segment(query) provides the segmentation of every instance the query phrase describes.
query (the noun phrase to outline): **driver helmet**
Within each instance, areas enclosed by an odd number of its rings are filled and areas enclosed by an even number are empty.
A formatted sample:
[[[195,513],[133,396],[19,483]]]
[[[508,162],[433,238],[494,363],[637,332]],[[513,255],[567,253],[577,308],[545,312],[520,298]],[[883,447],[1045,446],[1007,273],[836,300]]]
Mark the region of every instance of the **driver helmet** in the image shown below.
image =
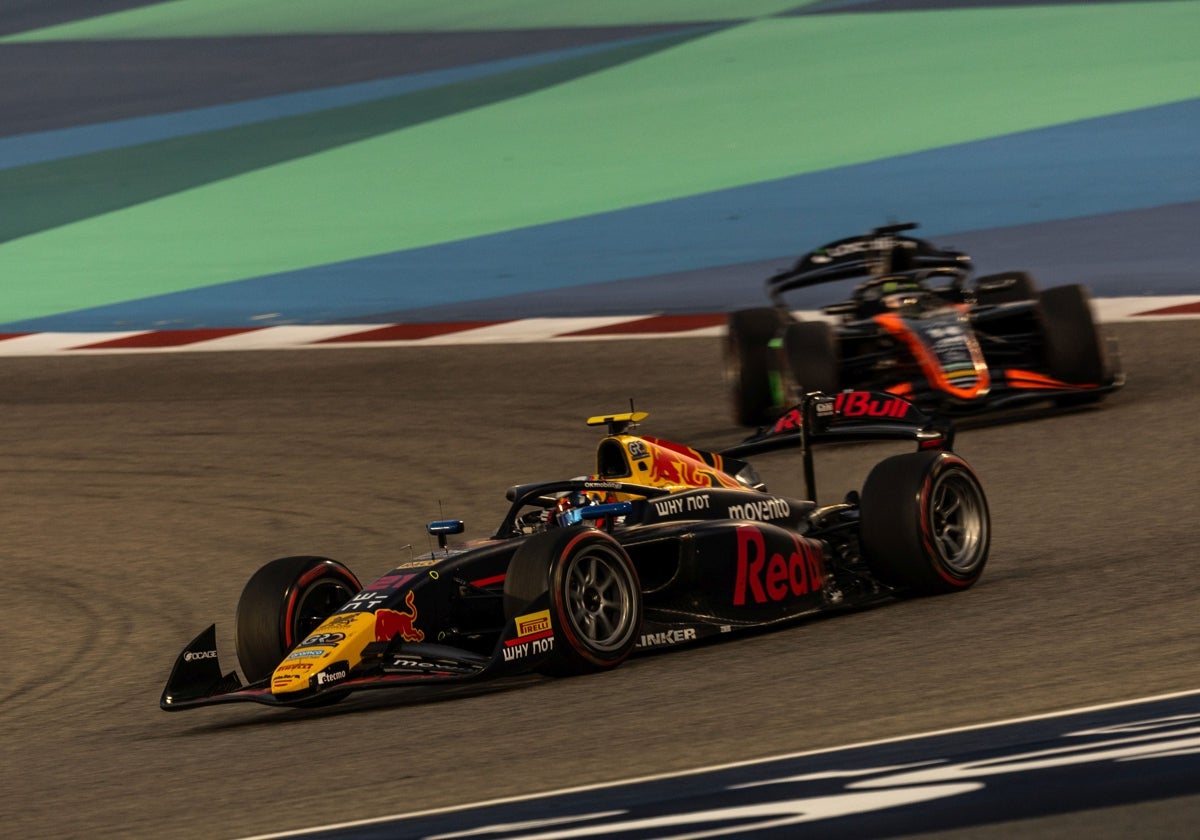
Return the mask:
[[[598,505],[606,501],[615,501],[616,497],[612,494],[603,495],[599,493],[574,490],[561,495],[548,513],[547,527],[576,525],[582,521],[582,509],[589,506]],[[596,527],[604,527],[605,519],[599,519],[594,522]]]
[[[899,308],[915,302],[914,293],[922,290],[921,284],[914,279],[899,277],[884,282],[880,289],[880,296],[887,307],[893,309]]]
[[[578,524],[581,520],[581,508],[598,503],[596,500],[583,491],[571,491],[558,498],[553,515],[556,524],[563,526]]]

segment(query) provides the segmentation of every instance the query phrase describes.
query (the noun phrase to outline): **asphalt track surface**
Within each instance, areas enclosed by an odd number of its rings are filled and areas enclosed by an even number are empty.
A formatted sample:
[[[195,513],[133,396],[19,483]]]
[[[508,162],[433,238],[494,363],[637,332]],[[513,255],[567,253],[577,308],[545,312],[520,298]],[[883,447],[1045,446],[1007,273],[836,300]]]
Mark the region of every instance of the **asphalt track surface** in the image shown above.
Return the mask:
[[[467,520],[467,536],[485,536],[502,513],[509,483],[590,472],[596,434],[582,418],[636,403],[651,414],[644,431],[714,448],[740,438],[725,411],[716,342],[709,338],[487,347],[398,348],[0,360],[8,493],[0,517],[9,590],[0,644],[7,656],[0,696],[0,807],[7,837],[236,837],[561,788],[1196,688],[1200,680],[1196,527],[1200,466],[1194,420],[1200,409],[1200,323],[1114,324],[1130,379],[1127,387],[1099,408],[961,431],[958,449],[974,464],[989,493],[994,529],[990,566],[978,587],[961,595],[897,603],[736,640],[632,660],[613,673],[565,681],[532,677],[455,692],[360,696],[318,711],[273,710],[251,705],[165,714],[158,697],[179,648],[215,619],[224,665],[233,666],[232,621],[241,586],[258,565],[279,555],[311,553],[337,557],[366,579],[427,548],[424,521],[453,516]],[[1127,836],[1133,818],[1146,833],[1173,824],[1195,796],[1168,809],[1150,804],[1047,819],[1043,836]],[[890,445],[829,449],[818,459],[820,495],[828,501],[854,487]],[[796,456],[780,453],[756,461],[772,488],[801,493]]]

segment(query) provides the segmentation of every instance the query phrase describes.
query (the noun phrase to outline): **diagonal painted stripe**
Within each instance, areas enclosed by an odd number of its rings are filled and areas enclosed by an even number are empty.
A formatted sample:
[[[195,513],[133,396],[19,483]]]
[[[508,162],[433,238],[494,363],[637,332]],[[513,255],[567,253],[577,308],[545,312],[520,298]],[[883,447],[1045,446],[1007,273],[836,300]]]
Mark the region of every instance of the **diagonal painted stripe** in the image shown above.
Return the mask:
[[[654,316],[632,320],[624,320],[614,324],[562,333],[559,337],[571,337],[613,335],[622,335],[685,332],[721,326],[725,323],[726,318],[725,314],[696,314],[692,315],[668,315]]]
[[[380,325],[295,325],[255,328],[131,331],[107,333],[0,333],[0,356],[35,356],[62,353],[82,353],[269,350],[402,345],[415,347],[430,346],[501,344],[594,340],[645,339],[679,336],[716,338],[723,334],[726,315],[720,312],[685,315],[636,315],[613,317],[535,318],[500,321],[475,321]],[[1157,320],[1200,320],[1200,296],[1094,298],[1091,303],[1100,323],[1149,322]],[[836,320],[815,310],[798,310],[793,314],[804,320]]]
[[[554,54],[559,60],[518,63],[503,72],[464,76],[463,81],[439,86],[421,86],[388,96],[382,94],[387,88],[367,88],[377,94],[320,110],[299,110],[276,118],[236,123],[223,130],[166,136],[158,142],[113,147],[104,152],[0,170],[0,242],[6,242],[187,191],[290,161],[314,159],[324,152],[542,90],[661,51],[710,31],[700,27]],[[228,259],[235,248],[232,239],[221,243]],[[147,291],[157,291],[162,281],[157,279]],[[282,212],[291,201],[284,201],[274,212]],[[19,205],[20,212],[6,210]]]
[[[492,326],[505,322],[489,321],[472,321],[468,322],[433,324],[400,324],[368,329],[363,331],[345,334],[321,340],[315,343],[388,342],[413,341]]]
[[[1192,301],[1192,302],[1170,306],[1144,312],[1135,313],[1140,316],[1192,315],[1200,316],[1200,301]]]
[[[405,96],[589,56],[665,37],[661,32],[646,36],[620,39],[483,62],[462,67],[446,68],[259,98],[168,113],[112,120],[95,124],[25,133],[0,138],[0,170],[25,166],[207,133],[305,116],[332,109],[341,109]]]
[[[77,349],[154,349],[185,346],[210,341],[228,336],[255,331],[255,328],[214,328],[210,329],[164,330],[147,332],[81,345]]]

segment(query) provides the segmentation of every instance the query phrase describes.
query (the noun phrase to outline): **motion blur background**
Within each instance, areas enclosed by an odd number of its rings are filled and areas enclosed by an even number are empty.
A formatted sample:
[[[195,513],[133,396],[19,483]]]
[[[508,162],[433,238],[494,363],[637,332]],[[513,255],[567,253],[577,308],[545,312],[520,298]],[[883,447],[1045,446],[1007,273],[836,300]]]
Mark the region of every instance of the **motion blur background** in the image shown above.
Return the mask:
[[[763,302],[762,278],[814,246],[891,222],[919,221],[918,235],[971,252],[981,272],[1027,268],[1043,287],[1084,281],[1096,295],[1200,295],[1193,254],[1200,204],[1200,2],[1086,3],[721,0],[0,0],[0,344],[13,345],[56,333],[719,312]],[[716,337],[447,346],[411,342],[336,351],[0,354],[0,463],[7,480],[0,518],[7,597],[0,626],[0,823],[11,837],[221,838],[273,832],[652,774],[1197,688],[1195,511],[1200,502],[1200,456],[1192,420],[1200,411],[1200,336],[1196,319],[1115,323],[1129,384],[1093,409],[959,431],[955,447],[978,470],[992,509],[990,565],[977,588],[950,598],[916,599],[724,643],[633,659],[612,673],[561,681],[533,677],[436,698],[415,694],[353,696],[329,709],[284,711],[234,706],[164,715],[158,698],[180,648],[215,620],[222,663],[232,670],[234,613],[241,588],[259,564],[288,553],[333,556],[370,580],[426,548],[425,521],[463,517],[470,538],[491,534],[510,484],[589,472],[597,434],[582,419],[636,402],[649,432],[715,450],[746,435],[729,420]],[[1136,836],[1200,824],[1200,794],[1157,802],[1109,785],[1085,811],[1041,787],[1042,836]],[[857,487],[881,452],[867,445],[822,452],[817,481],[829,500]],[[968,804],[950,824],[972,837],[1038,836],[1029,820],[987,828]],[[794,452],[756,463],[774,491],[804,493]],[[799,306],[837,300],[845,290],[825,289]]]
[[[1097,295],[1200,293],[1190,250],[1200,219],[1200,8],[1193,0],[1121,3],[729,0],[455,0],[173,0],[7,0],[0,4],[0,328],[12,331],[143,329],[508,318],[548,315],[719,312],[761,300],[761,279],[813,246],[890,222],[919,221],[919,234],[972,252],[981,270],[1031,269],[1045,285],[1085,281]],[[838,295],[826,290],[796,303],[824,303]]]

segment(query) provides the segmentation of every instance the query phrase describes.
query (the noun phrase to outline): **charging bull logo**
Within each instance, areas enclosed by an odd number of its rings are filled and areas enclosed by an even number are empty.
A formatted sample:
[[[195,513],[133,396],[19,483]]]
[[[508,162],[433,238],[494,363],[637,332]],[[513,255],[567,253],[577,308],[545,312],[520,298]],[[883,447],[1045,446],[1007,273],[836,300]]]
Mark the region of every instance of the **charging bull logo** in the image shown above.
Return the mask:
[[[650,481],[654,486],[726,487],[738,487],[737,482],[721,473],[722,461],[721,456],[708,454],[713,463],[707,463],[700,451],[667,443],[654,438],[646,438],[651,458],[650,471]]]
[[[375,614],[375,641],[389,642],[398,635],[403,641],[414,642],[424,641],[425,634],[415,626],[418,616],[418,612],[414,604],[414,594],[410,589],[404,601],[409,610],[405,612],[389,609],[378,609]]]

